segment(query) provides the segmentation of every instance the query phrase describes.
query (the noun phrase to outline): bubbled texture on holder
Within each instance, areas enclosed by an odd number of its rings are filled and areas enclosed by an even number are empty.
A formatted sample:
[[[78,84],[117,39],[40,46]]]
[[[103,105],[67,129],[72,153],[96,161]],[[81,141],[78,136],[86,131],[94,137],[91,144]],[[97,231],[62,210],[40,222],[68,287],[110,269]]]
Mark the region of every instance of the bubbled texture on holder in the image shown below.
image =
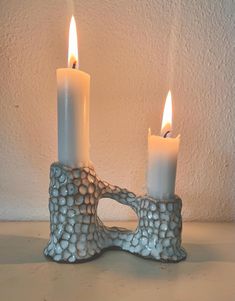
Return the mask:
[[[50,229],[51,231],[50,240],[44,251],[45,255],[59,262],[76,262],[90,260],[100,254],[103,250],[111,248],[119,248],[134,254],[160,261],[177,262],[186,258],[186,252],[181,246],[181,230],[182,226],[181,211],[182,204],[181,199],[176,196],[170,200],[156,200],[148,196],[137,196],[126,189],[122,189],[117,186],[111,185],[99,178],[92,167],[79,168],[73,169],[67,166],[64,166],[59,163],[52,163],[51,168],[50,177],[51,179],[49,191],[50,195],[49,205],[50,215]],[[111,198],[123,204],[131,207],[136,213],[139,218],[138,228],[134,231],[115,227],[106,227],[101,221],[97,215],[97,209],[99,198]]]

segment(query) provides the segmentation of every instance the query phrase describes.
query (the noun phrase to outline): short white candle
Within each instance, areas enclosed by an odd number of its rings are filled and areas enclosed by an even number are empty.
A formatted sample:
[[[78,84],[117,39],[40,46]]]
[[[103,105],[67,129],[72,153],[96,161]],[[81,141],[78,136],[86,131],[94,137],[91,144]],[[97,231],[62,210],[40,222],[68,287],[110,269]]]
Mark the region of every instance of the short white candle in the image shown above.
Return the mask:
[[[74,18],[72,16],[70,25],[69,36],[68,68],[63,68],[57,69],[57,94],[58,100],[57,104],[58,110],[58,159],[62,164],[71,166],[72,167],[80,167],[89,165],[89,102],[90,80],[90,75],[82,71],[78,70],[78,56],[77,39],[76,26]]]
[[[171,138],[172,124],[172,106],[171,95],[170,90],[167,96],[163,117],[162,124],[161,136],[156,136],[151,134],[151,130],[149,128],[148,141],[148,159],[147,182],[147,191],[148,195],[156,199],[169,199],[174,196],[175,190],[175,184],[177,161],[178,150],[179,148],[180,136],[175,138]]]

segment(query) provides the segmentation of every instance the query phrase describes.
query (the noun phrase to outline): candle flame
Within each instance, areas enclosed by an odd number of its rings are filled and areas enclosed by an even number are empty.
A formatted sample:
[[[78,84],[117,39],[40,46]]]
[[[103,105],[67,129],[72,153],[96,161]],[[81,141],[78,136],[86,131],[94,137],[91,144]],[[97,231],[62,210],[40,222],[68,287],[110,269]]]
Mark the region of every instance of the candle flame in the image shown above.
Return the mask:
[[[171,133],[172,129],[172,101],[171,92],[169,91],[166,99],[163,116],[162,121],[161,132],[161,136],[165,137],[169,137]]]
[[[71,17],[69,32],[69,38],[68,57],[68,67],[71,68],[78,68],[78,47],[77,36],[76,25],[74,16]]]

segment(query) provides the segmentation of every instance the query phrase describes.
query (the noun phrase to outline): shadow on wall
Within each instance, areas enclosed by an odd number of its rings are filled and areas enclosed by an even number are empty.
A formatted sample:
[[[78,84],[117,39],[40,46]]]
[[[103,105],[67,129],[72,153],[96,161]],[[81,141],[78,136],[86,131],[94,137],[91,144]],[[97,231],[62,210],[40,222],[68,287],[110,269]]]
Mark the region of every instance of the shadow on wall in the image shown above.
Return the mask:
[[[201,168],[198,168],[197,173],[194,178],[192,173],[190,176],[189,182],[186,187],[189,190],[182,190],[178,193],[182,198],[183,202],[182,213],[185,221],[215,221],[226,222],[234,220],[235,212],[234,200],[235,190],[235,186],[231,186],[231,181],[235,182],[235,160],[232,156],[225,153],[225,151],[217,152],[213,149],[208,152],[203,159],[205,164],[200,164]],[[213,204],[209,203],[210,199]]]

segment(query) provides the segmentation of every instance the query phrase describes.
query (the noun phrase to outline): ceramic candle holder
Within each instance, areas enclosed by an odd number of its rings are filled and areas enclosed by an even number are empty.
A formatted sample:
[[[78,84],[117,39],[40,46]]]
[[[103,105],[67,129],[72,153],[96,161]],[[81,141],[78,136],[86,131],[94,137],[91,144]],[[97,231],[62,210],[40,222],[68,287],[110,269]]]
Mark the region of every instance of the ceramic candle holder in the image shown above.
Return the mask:
[[[50,196],[49,202],[50,218],[50,239],[44,251],[44,254],[55,261],[69,263],[82,262],[94,259],[105,250],[116,248],[147,258],[164,262],[178,262],[186,258],[186,252],[181,246],[181,236],[182,224],[181,211],[182,203],[181,199],[177,196],[169,200],[157,200],[147,196],[137,196],[133,193],[129,191],[107,183],[99,178],[92,167],[80,168],[73,169],[58,163],[52,163],[50,171],[50,186],[49,190]],[[102,198],[110,198],[133,209],[138,217],[138,225],[135,231],[131,231],[123,228],[105,226],[99,218],[97,214],[98,201]]]

